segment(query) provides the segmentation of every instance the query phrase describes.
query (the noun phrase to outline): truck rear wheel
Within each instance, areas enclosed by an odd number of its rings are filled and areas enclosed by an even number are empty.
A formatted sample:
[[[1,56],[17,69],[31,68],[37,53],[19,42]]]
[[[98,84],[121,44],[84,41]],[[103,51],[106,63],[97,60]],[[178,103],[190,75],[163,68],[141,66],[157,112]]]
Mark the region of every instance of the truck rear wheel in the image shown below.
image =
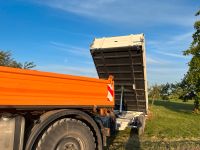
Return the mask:
[[[47,128],[40,137],[36,146],[36,150],[93,150],[96,148],[95,139],[92,132],[88,126],[83,122],[82,121],[70,118],[65,118],[60,120],[59,120],[54,123]]]

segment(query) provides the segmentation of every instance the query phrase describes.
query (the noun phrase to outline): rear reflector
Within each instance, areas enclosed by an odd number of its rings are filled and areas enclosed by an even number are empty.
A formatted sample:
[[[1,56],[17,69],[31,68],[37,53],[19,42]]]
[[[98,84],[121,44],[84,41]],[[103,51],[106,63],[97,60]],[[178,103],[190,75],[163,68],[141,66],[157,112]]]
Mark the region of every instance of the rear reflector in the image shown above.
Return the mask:
[[[114,92],[113,88],[111,84],[108,84],[107,87],[108,93],[107,97],[109,101],[113,101],[114,97]]]

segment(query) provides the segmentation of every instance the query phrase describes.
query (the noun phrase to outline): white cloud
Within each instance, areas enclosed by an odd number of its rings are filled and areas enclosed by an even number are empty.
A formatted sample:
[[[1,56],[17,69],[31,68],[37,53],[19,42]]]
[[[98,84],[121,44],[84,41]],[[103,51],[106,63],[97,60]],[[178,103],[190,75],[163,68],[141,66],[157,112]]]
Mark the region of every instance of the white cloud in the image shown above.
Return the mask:
[[[174,65],[170,67],[171,66],[162,67],[164,66],[160,67],[148,67],[147,70],[147,75],[148,81],[150,85],[152,84],[159,83],[157,84],[168,83],[166,82],[171,83],[179,82],[183,79],[184,75],[185,71],[186,73],[187,68],[183,66],[176,66],[176,64],[174,64]]]
[[[173,41],[180,41],[187,40],[187,41],[191,39],[192,35],[194,32],[193,31],[189,31],[191,32],[184,33],[173,37],[172,40]]]
[[[195,31],[191,31],[181,34],[177,35],[173,35],[166,37],[160,37],[156,40],[148,40],[147,43],[149,46],[152,46],[158,50],[162,49],[163,48],[173,49],[177,49],[177,47],[182,47],[186,45],[190,46],[189,45],[190,42],[191,44],[192,39],[192,35],[194,32]]]
[[[156,51],[156,53],[157,53],[168,56],[179,58],[183,58],[188,59],[188,57],[183,55],[183,54],[170,53],[168,52]]]
[[[154,61],[148,65],[147,66],[147,72],[148,80],[150,84],[156,83],[177,82],[181,81],[188,68],[187,61],[188,63],[190,57],[186,56],[183,55],[183,50],[187,49],[189,46],[192,40],[192,35],[193,31],[189,31],[182,34],[180,34],[172,36],[167,36],[163,35],[162,37],[157,37],[157,39],[153,40],[147,41],[147,56],[150,55],[158,62],[154,62]],[[168,61],[164,64],[159,64],[159,60],[166,61]]]
[[[188,31],[190,32],[182,33],[184,34],[175,35],[171,37],[165,38],[167,37],[163,37],[157,40],[153,40],[147,41],[147,44],[150,49],[152,49],[155,54],[159,54],[172,57],[180,58],[184,59],[188,59],[190,57],[183,55],[183,51],[188,48],[192,40],[192,37],[193,31]]]
[[[193,33],[195,32],[191,31],[190,32],[182,33],[184,34],[177,35],[173,37],[172,37],[170,41],[168,41],[169,44],[173,44],[179,42],[187,41],[191,41]]]
[[[71,53],[77,55],[86,57],[90,57],[89,47],[88,49],[72,45],[66,44],[65,44],[58,42],[51,41],[50,43],[50,47],[51,46],[57,50],[59,50]]]
[[[148,72],[153,72],[158,74],[167,75],[165,76],[173,75],[171,76],[175,75],[172,73],[186,71],[186,68],[182,67],[179,67],[174,65],[173,67],[165,66],[167,67],[162,67],[152,68],[148,68]]]
[[[49,65],[37,66],[36,69],[37,70],[45,71],[50,72],[54,72],[58,73],[69,74],[81,76],[84,76],[97,77],[97,75],[96,71],[94,67],[87,67],[75,66],[71,66],[69,67],[64,65],[50,64]]]
[[[168,65],[171,63],[169,61],[157,58],[156,56],[156,59],[154,55],[154,57],[147,55],[146,58],[147,65]]]
[[[158,64],[160,62],[158,61],[157,60],[150,57],[147,57],[146,60],[147,64]]]
[[[82,16],[92,18],[95,20],[111,22],[111,23],[115,22],[133,26],[142,25],[154,25],[158,23],[173,24],[183,26],[191,26],[195,20],[194,13],[195,9],[191,6],[187,5],[183,5],[182,0],[173,1],[171,0],[168,1],[162,0],[157,1],[153,0],[123,0],[125,1],[117,0],[78,0],[47,0],[43,1],[37,0],[35,1],[31,0],[34,2],[64,11],[76,14]]]

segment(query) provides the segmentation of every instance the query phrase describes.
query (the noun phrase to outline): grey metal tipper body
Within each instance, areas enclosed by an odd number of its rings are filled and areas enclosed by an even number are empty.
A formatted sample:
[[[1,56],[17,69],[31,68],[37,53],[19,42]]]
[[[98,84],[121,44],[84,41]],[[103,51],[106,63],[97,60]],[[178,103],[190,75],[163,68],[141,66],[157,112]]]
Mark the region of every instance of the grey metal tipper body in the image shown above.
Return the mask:
[[[144,34],[138,34],[136,35],[120,36],[116,37],[96,38],[94,40],[90,47],[90,50],[99,78],[108,78],[109,75],[113,75],[115,83],[115,97],[116,105],[115,109],[119,109],[122,90],[123,88],[123,111],[136,111],[143,112],[147,113],[148,107],[147,87],[146,66],[146,60],[145,43]]]

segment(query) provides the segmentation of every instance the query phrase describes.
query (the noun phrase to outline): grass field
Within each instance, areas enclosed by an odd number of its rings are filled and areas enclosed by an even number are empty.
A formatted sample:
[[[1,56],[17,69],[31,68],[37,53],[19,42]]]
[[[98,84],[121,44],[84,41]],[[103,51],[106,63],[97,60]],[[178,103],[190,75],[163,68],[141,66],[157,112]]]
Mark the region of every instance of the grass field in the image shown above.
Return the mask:
[[[193,105],[193,101],[185,102],[179,100],[175,101],[155,101],[154,105],[150,109],[151,112],[146,122],[146,126],[144,135],[138,137],[133,130],[129,129],[117,133],[109,139],[109,145],[108,149],[115,150],[113,149],[131,150],[142,149],[163,150],[167,149],[190,150],[194,149],[195,150],[200,150],[200,115],[192,113]]]

